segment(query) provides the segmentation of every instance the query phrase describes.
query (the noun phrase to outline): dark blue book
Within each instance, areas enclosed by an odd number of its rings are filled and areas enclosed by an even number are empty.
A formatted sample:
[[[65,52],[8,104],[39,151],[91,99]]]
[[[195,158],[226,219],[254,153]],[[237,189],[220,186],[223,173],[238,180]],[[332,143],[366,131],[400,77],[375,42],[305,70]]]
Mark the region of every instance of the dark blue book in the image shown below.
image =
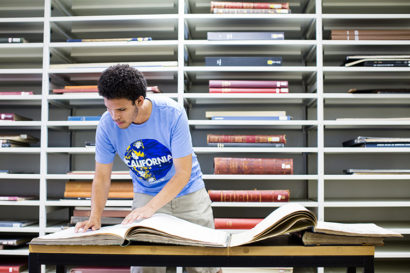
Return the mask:
[[[385,147],[389,148],[402,147],[410,147],[410,143],[367,143],[363,144],[359,147]]]
[[[290,116],[215,116],[211,117],[211,120],[290,120],[293,118]]]
[[[207,32],[207,40],[211,41],[230,40],[284,40],[284,32]]]
[[[278,57],[269,56],[265,57],[205,57],[205,65],[208,66],[281,66],[282,64],[282,57]]]
[[[99,121],[101,117],[102,116],[68,116],[68,121]]]

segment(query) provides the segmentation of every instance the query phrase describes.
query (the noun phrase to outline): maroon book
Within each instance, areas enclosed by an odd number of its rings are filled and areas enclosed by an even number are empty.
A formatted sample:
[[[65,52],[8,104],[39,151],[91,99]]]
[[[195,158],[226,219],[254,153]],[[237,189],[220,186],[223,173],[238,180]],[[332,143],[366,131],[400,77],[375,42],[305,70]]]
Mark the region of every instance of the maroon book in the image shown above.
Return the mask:
[[[209,93],[260,93],[279,94],[284,94],[289,93],[289,89],[287,88],[209,88]]]
[[[207,190],[210,197],[211,201],[218,202],[285,202],[289,201],[289,194],[290,196],[289,190]]]
[[[293,174],[293,159],[289,158],[238,158],[218,157],[214,157],[214,173],[217,174]]]
[[[222,135],[208,134],[207,137],[207,143],[281,143],[285,144],[286,142],[286,136],[285,134],[279,135]]]

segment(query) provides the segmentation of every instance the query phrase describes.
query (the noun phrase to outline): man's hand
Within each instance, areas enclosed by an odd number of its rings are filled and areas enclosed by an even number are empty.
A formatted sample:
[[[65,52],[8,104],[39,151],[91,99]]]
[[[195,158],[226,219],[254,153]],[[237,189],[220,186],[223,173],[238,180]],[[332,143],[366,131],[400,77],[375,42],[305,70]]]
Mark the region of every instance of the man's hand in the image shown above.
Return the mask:
[[[144,206],[144,207],[137,208],[127,215],[122,222],[122,224],[129,224],[135,221],[135,220],[139,220],[147,218],[150,218],[155,212],[156,211],[148,206]]]
[[[81,222],[78,222],[75,227],[75,232],[84,232],[88,230],[88,229],[92,229],[93,231],[97,230],[101,228],[101,221],[99,220],[92,219],[90,218],[89,220]]]

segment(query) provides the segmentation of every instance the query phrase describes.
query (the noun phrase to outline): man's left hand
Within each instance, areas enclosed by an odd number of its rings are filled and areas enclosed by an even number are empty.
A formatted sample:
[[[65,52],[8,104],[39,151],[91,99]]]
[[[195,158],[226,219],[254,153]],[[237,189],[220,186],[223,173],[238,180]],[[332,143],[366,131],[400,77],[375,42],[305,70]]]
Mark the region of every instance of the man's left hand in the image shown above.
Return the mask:
[[[155,212],[152,208],[145,206],[143,207],[137,208],[127,215],[122,222],[122,224],[129,224],[137,220],[141,220],[143,219],[150,218]]]

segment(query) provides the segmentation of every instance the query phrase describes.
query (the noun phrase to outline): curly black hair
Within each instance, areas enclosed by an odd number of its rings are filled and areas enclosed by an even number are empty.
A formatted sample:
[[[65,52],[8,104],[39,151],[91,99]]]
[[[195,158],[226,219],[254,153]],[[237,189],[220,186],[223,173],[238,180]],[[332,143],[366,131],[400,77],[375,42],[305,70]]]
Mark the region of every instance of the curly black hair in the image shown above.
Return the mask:
[[[119,64],[112,66],[108,67],[101,75],[98,82],[98,87],[99,95],[105,98],[110,99],[125,98],[130,100],[134,103],[140,96],[146,97],[146,93],[147,85],[146,81],[141,72],[127,64]]]

